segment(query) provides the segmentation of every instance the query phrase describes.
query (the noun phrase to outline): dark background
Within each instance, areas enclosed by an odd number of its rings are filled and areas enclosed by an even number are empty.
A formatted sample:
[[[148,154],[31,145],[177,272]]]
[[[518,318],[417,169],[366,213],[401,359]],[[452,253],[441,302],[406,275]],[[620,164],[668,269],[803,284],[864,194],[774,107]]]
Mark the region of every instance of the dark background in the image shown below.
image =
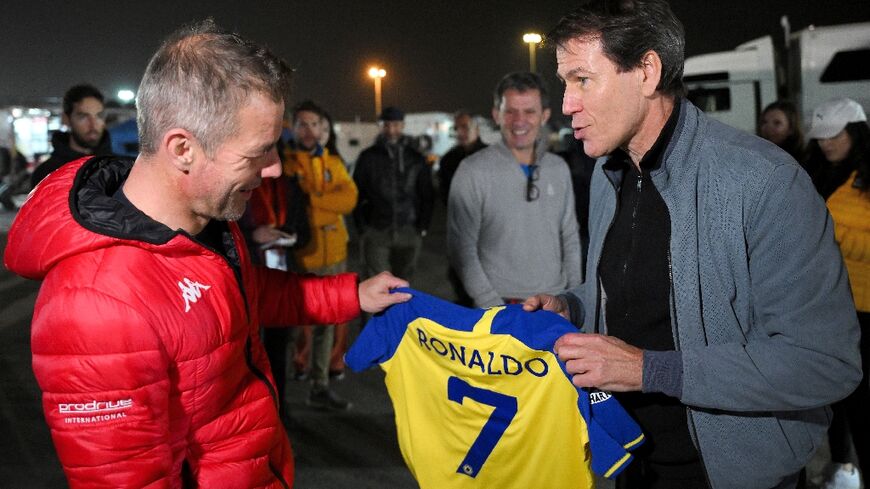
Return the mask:
[[[324,104],[338,119],[373,118],[373,88],[365,70],[375,62],[387,68],[383,97],[384,105],[399,105],[409,112],[448,111],[463,107],[488,115],[491,89],[504,73],[528,69],[528,47],[520,41],[523,32],[533,30],[544,33],[576,4],[576,0],[431,2],[401,0],[321,1],[177,1],[173,2],[2,0],[0,4],[0,104],[39,101],[60,96],[72,83],[92,82],[112,98],[121,87],[135,90],[148,59],[163,37],[184,23],[212,15],[221,26],[267,44],[297,69],[294,99],[313,98]],[[747,40],[769,34],[779,41],[783,34],[778,22],[783,13],[789,16],[794,31],[811,24],[822,25],[870,20],[870,0],[809,1],[805,0],[735,0],[720,2],[673,0],[672,7],[686,27],[687,55],[731,49]],[[552,89],[556,89],[555,64],[551,50],[538,50],[538,70],[546,75]],[[557,109],[560,99],[554,96],[553,107]]]

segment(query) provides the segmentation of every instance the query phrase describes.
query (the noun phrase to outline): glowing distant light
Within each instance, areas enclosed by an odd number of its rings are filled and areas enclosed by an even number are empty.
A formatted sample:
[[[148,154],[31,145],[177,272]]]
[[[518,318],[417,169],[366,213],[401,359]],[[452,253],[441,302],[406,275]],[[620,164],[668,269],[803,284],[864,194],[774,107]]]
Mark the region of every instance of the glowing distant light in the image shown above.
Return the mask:
[[[23,110],[20,108],[13,108],[11,112],[12,113],[12,117],[17,118],[21,118],[23,115]]]
[[[523,35],[523,42],[533,44],[537,44],[541,43],[542,39],[541,35],[537,33],[527,33]]]
[[[121,101],[125,103],[132,101],[135,97],[135,93],[131,90],[124,89],[117,92],[117,98]]]
[[[372,78],[383,78],[386,76],[386,72],[384,69],[376,67],[371,67],[368,72],[368,75]]]

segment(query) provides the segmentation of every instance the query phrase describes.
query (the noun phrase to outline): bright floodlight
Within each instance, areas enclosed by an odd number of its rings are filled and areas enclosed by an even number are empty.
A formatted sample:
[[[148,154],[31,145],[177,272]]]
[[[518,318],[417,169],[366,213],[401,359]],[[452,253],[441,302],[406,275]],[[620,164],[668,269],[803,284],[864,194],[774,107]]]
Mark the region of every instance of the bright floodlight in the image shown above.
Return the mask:
[[[369,76],[376,79],[379,78],[384,78],[386,74],[386,72],[384,69],[376,67],[371,67],[368,72]]]
[[[126,90],[119,90],[117,94],[118,99],[125,103],[131,101],[135,98],[135,94],[132,90],[128,90],[124,89]]]
[[[523,36],[523,42],[533,44],[537,44],[541,43],[542,39],[542,35],[535,33],[525,33]]]

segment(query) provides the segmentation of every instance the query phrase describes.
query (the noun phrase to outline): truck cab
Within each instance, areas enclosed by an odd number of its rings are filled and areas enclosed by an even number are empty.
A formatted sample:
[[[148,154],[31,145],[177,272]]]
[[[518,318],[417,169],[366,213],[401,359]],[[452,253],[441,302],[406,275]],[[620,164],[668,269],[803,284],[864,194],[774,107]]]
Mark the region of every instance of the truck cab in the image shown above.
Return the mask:
[[[870,22],[829,26],[812,26],[787,36],[788,44],[782,49],[776,49],[770,35],[741,44],[731,51],[704,54],[687,58],[685,62],[684,77],[689,99],[713,118],[748,132],[755,132],[757,120],[764,107],[780,98],[790,99],[798,106],[806,124],[818,104],[835,97],[850,97],[870,109]]]

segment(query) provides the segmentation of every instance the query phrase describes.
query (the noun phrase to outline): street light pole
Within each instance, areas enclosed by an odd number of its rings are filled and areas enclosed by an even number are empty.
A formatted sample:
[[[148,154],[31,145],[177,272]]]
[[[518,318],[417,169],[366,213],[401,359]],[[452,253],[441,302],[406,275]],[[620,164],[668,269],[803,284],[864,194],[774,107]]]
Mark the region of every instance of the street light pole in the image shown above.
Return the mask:
[[[529,60],[530,72],[535,73],[536,71],[536,50],[537,46],[542,40],[542,35],[535,33],[525,33],[523,36],[523,41],[529,45]]]
[[[377,67],[371,67],[368,72],[368,74],[374,81],[375,105],[375,118],[379,117],[382,110],[381,80],[385,77],[386,73],[384,69]]]

